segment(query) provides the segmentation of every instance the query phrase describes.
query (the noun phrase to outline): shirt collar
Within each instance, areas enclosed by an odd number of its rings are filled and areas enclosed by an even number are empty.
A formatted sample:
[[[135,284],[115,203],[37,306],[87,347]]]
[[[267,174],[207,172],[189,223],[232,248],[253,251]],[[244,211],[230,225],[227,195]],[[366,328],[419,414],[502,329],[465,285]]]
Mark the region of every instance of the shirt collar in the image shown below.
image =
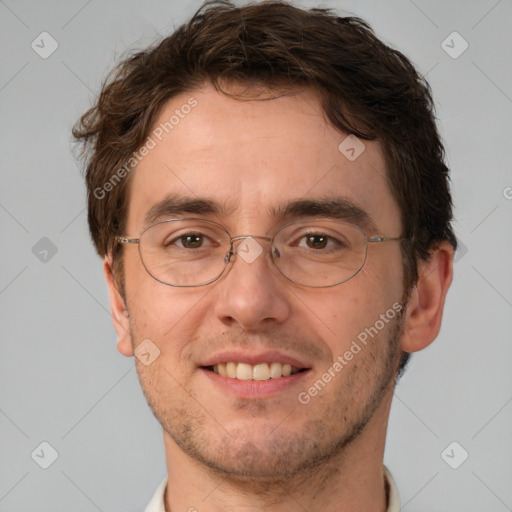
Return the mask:
[[[387,497],[387,508],[386,512],[400,512],[401,508],[400,500],[397,486],[390,472],[386,466],[384,466],[384,475],[386,483]]]
[[[397,486],[390,472],[386,466],[384,466],[384,475],[386,487],[387,499],[388,507],[386,512],[400,512],[400,501]],[[145,512],[165,512],[164,500],[165,490],[167,482],[167,477],[160,484],[156,490],[154,495],[147,507],[146,507]]]

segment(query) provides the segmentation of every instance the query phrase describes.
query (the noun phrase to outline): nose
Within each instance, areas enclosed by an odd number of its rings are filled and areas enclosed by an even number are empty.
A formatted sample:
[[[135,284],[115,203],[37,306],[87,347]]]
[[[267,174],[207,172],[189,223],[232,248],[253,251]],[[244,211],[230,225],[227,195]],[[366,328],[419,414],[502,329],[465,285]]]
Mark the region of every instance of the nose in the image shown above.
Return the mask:
[[[225,324],[237,324],[245,330],[257,330],[275,324],[283,323],[289,317],[290,309],[288,283],[284,282],[284,278],[273,264],[270,254],[269,239],[262,237],[236,237],[233,244],[233,253],[228,271],[219,281],[216,288],[215,309],[216,316]]]

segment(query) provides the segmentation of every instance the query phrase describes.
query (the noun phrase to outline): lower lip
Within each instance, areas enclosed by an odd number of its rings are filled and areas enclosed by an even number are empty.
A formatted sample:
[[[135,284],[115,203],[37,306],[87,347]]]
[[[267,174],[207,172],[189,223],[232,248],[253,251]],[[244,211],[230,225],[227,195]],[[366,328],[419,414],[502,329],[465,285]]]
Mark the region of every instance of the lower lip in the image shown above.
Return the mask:
[[[235,396],[239,398],[267,398],[280,393],[284,392],[303,380],[305,376],[309,373],[309,369],[292,375],[275,379],[271,378],[265,381],[245,380],[241,380],[222,376],[212,371],[201,368],[199,369],[214,383]]]

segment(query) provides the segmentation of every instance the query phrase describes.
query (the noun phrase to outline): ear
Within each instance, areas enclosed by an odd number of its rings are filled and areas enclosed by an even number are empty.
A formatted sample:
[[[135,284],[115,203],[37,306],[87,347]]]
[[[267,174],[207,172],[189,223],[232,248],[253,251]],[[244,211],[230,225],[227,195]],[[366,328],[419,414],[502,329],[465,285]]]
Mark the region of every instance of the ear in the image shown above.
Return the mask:
[[[448,289],[452,281],[453,271],[453,262],[454,248],[446,241],[442,241],[432,248],[429,261],[420,261],[417,283],[411,294],[407,308],[404,326],[404,335],[402,341],[402,349],[407,352],[414,352],[424,349],[434,341],[440,330],[445,300]]]
[[[118,289],[112,271],[112,265],[111,254],[104,258],[103,267],[109,293],[111,314],[113,325],[118,337],[117,347],[120,353],[129,357],[134,355],[133,347],[130,333],[129,318],[128,311],[126,307],[125,301]]]

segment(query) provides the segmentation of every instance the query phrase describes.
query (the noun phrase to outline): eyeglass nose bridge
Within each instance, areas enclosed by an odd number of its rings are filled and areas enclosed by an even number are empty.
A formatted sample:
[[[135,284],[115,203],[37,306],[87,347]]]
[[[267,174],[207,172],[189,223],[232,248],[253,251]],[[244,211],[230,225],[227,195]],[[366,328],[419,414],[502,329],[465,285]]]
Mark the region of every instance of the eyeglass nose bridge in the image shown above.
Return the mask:
[[[257,243],[256,239],[264,240],[267,242],[273,243],[273,238],[269,237],[253,235],[242,235],[230,238],[230,250],[226,254],[223,262],[227,265],[238,252],[235,248],[235,243],[241,240],[254,239]]]

